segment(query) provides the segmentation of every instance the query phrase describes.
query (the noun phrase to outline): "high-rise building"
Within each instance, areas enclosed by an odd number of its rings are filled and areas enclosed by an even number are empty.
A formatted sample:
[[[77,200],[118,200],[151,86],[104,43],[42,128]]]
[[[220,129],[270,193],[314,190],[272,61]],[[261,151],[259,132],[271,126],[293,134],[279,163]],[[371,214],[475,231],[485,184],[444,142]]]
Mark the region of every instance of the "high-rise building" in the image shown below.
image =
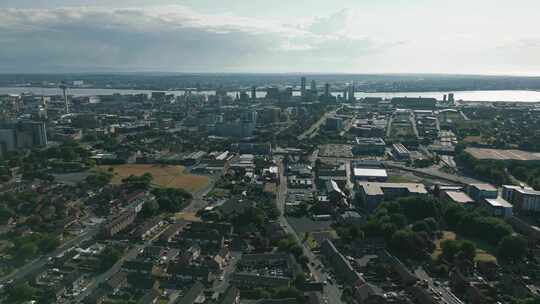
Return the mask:
[[[450,103],[454,103],[454,93],[449,93],[448,96],[448,102]]]
[[[307,78],[303,77],[301,79],[301,97],[304,98],[306,97],[306,79]]]
[[[314,80],[312,80],[310,85],[310,89],[312,94],[317,94],[317,90],[316,81]]]
[[[353,82],[349,87],[349,91],[348,98],[349,101],[354,101],[355,99],[355,86]]]
[[[256,95],[256,86],[252,86],[251,89],[251,99],[254,100],[257,98]]]
[[[329,97],[330,95],[330,85],[331,84],[327,83],[325,85],[324,95],[325,97]]]

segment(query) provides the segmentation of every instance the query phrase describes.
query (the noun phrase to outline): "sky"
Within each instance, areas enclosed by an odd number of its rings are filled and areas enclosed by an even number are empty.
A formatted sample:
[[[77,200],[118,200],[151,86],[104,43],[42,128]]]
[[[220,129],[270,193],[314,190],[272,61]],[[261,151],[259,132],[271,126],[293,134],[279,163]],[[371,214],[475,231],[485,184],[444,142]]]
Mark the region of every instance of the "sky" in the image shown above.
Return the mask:
[[[325,0],[296,1],[292,0],[155,0],[151,1],[133,0],[0,0],[0,73],[150,72],[185,72],[314,73],[425,73],[511,75],[540,75],[540,1],[535,0]]]

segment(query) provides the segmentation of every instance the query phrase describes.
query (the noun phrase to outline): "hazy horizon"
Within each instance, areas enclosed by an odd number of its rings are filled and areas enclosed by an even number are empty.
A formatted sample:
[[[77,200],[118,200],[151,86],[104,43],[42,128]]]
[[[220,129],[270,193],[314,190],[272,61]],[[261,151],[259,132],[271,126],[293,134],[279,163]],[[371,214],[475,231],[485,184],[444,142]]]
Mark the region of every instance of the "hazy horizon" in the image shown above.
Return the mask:
[[[540,76],[540,36],[538,32],[540,3],[530,0],[513,1],[459,0],[450,2],[421,0],[407,1],[286,1],[240,0],[217,4],[209,0],[190,0],[182,1],[164,0],[152,1],[130,0],[111,1],[97,0],[90,7],[82,0],[4,0],[0,5],[0,70],[4,73],[73,73],[171,73],[194,74],[198,73],[327,74],[425,74],[499,76]]]

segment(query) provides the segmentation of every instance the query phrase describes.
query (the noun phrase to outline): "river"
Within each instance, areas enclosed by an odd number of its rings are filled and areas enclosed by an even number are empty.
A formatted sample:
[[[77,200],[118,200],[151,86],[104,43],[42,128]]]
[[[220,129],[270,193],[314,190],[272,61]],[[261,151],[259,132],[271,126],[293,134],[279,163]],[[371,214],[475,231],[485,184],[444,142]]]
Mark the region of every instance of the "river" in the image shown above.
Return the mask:
[[[453,92],[455,100],[469,101],[473,102],[478,101],[482,101],[531,102],[540,102],[540,91],[518,90],[509,90],[487,91],[459,91]],[[355,98],[372,97],[381,97],[387,99],[394,97],[432,97],[441,100],[444,94],[447,94],[451,92],[438,91],[440,92],[369,92],[355,92]],[[68,88],[68,94],[74,96],[86,96],[109,95],[116,93],[125,94],[141,94],[139,93],[151,94],[151,90],[112,89],[81,88]],[[11,94],[32,93],[38,95],[61,95],[61,90],[57,88],[25,87],[0,87],[0,95],[7,94]],[[166,91],[175,95],[181,95],[185,94],[185,90]],[[257,97],[262,98],[267,94],[263,91],[257,91]],[[215,91],[202,91],[197,94],[215,94]],[[238,92],[228,92],[229,95],[234,97]],[[332,94],[336,96],[341,94],[341,92],[333,92]],[[293,95],[299,95],[299,91],[294,91]]]

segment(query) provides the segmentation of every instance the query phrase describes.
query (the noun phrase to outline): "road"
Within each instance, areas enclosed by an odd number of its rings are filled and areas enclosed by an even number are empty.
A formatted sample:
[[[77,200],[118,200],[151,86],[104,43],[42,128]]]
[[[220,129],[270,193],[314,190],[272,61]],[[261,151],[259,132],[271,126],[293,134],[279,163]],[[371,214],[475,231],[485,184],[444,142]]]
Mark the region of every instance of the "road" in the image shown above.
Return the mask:
[[[9,281],[13,280],[13,283],[17,283],[25,279],[25,277],[37,274],[47,265],[49,258],[57,256],[66,250],[74,246],[78,246],[80,244],[84,241],[90,239],[94,237],[98,234],[100,226],[96,225],[97,226],[88,227],[87,230],[80,234],[74,238],[69,240],[64,243],[51,253],[44,255],[39,258],[32,261],[26,264],[9,275],[5,276],[0,279],[0,283],[4,284]]]
[[[326,275],[321,272],[321,271],[315,267],[322,264],[320,260],[302,241],[296,232],[288,222],[285,216],[285,204],[287,193],[287,180],[284,171],[284,167],[281,158],[277,159],[277,164],[279,168],[280,180],[277,192],[276,199],[277,206],[281,213],[279,220],[281,225],[288,234],[292,235],[295,239],[302,247],[304,255],[308,258],[309,262],[307,265],[315,281],[321,282],[326,280]],[[331,284],[327,284],[324,289],[324,293],[328,298],[329,303],[341,304],[341,292],[338,286]]]
[[[128,252],[123,255],[110,269],[103,273],[93,278],[91,282],[83,292],[75,299],[69,303],[80,303],[98,287],[121,269],[121,267],[124,261],[135,259],[139,253],[152,244],[154,240],[158,238],[166,229],[167,225],[164,227],[150,239],[141,244],[133,246]]]
[[[326,119],[327,118],[336,115],[337,111],[342,108],[341,107],[337,109],[326,113],[316,122],[309,128],[304,132],[297,137],[298,140],[302,140],[306,138],[307,137],[311,138],[312,133],[313,133],[319,129],[321,125],[325,123]]]
[[[107,271],[93,278],[84,291],[78,295],[76,299],[73,299],[67,302],[70,303],[80,303],[89,295],[101,284],[105,282],[113,275],[119,271],[124,261],[128,260],[133,259],[137,256],[139,252],[150,244],[151,244],[151,240],[142,245],[136,245],[131,249]]]
[[[409,118],[411,125],[411,126],[416,137],[416,138],[420,138],[419,133],[417,128],[416,119],[414,112],[411,111]]]
[[[412,172],[420,176],[424,175],[438,179],[445,180],[450,182],[459,184],[466,185],[473,183],[482,183],[482,182],[469,177],[464,176],[445,173],[440,171],[436,168],[414,168],[408,167],[396,162],[389,161],[385,161],[384,165],[389,168],[393,168],[401,170],[406,171]]]
[[[391,134],[391,128],[393,120],[393,115],[391,115],[388,119],[388,121],[386,129],[386,137],[387,139],[390,138]]]
[[[433,291],[436,295],[440,297],[440,303],[449,304],[463,304],[463,302],[452,293],[447,286],[442,286],[434,281],[425,271],[422,267],[418,267],[414,272],[417,277],[421,280],[425,280],[428,284],[428,288]]]

